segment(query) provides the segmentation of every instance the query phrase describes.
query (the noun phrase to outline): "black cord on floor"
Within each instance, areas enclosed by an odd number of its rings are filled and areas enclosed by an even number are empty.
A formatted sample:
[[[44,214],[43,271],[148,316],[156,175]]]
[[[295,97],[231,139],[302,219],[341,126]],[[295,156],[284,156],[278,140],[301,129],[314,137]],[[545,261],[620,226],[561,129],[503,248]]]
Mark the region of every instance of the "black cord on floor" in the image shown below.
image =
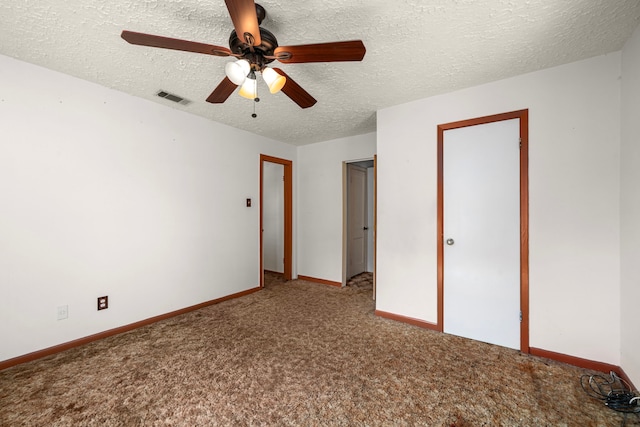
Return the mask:
[[[583,389],[589,396],[603,401],[606,406],[614,410],[624,414],[623,426],[626,425],[627,414],[636,414],[640,420],[640,395],[637,391],[633,391],[628,383],[612,371],[609,379],[601,375],[581,375],[580,382]]]

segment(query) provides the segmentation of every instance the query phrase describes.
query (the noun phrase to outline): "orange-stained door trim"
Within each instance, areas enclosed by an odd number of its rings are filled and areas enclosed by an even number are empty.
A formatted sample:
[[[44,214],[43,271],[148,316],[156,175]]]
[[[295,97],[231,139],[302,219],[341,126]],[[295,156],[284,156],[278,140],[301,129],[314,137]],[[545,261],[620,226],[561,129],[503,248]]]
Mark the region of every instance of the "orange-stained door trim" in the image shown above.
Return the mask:
[[[292,223],[292,165],[292,161],[261,154],[260,159],[260,248],[260,286],[264,288],[263,259],[263,191],[264,179],[263,175],[264,169],[264,162],[280,164],[284,166],[284,275],[284,280],[292,280],[292,232],[293,228]]]
[[[520,119],[520,138],[521,142],[520,157],[520,290],[520,307],[522,314],[522,319],[520,327],[520,350],[524,353],[530,353],[529,342],[529,242],[528,175],[528,109],[438,125],[437,130],[437,163],[438,167],[437,184],[437,294],[438,315],[437,326],[439,331],[443,332],[444,280],[444,241],[443,230],[444,226],[443,153],[444,132],[448,130],[512,119]]]

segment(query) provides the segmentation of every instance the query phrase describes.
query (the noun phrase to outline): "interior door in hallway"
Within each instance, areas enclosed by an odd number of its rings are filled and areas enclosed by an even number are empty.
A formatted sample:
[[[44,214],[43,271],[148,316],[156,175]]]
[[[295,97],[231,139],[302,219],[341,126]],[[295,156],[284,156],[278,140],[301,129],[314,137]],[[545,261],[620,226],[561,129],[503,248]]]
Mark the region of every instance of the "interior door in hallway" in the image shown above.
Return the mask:
[[[347,279],[366,271],[367,261],[367,237],[368,233],[367,218],[367,173],[366,169],[352,164],[347,164],[347,174],[348,186],[347,190],[348,242],[347,249],[348,253],[347,268]]]
[[[516,349],[520,348],[520,129],[520,119],[510,119],[446,130],[443,137],[443,171],[444,307],[443,332]]]

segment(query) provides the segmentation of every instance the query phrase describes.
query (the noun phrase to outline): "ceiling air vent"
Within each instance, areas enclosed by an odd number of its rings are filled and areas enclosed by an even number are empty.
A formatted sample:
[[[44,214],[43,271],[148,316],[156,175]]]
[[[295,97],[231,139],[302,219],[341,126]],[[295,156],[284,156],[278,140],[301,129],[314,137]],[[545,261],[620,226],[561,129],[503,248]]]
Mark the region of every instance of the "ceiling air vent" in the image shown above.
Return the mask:
[[[157,92],[157,96],[183,105],[187,105],[191,103],[191,101],[176,95],[161,90]]]

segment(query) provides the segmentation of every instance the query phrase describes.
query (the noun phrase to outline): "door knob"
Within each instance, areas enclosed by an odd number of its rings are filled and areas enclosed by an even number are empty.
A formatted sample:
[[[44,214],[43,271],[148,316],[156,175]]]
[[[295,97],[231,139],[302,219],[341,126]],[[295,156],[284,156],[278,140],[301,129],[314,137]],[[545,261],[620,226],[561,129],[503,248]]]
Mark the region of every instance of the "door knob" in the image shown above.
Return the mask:
[[[364,230],[368,230],[368,227],[364,226],[363,229]]]
[[[446,244],[452,246],[450,245],[454,245],[455,242],[454,241],[452,238],[450,238],[446,240]]]

